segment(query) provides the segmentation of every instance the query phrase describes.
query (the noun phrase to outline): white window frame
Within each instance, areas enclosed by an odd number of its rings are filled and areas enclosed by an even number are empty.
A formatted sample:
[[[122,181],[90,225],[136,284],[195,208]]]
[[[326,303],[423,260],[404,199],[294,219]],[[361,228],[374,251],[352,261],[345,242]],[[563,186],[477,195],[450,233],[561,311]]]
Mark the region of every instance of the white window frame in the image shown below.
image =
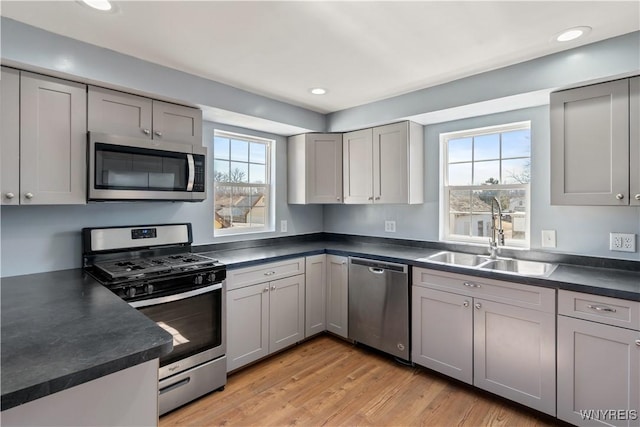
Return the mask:
[[[214,138],[217,136],[236,139],[250,142],[254,142],[266,144],[266,158],[265,172],[268,183],[263,184],[241,183],[229,183],[230,186],[249,188],[262,187],[267,187],[267,194],[265,194],[265,223],[263,227],[244,227],[217,229],[214,224],[214,237],[270,232],[275,231],[274,211],[273,200],[274,188],[272,171],[274,159],[272,154],[275,150],[275,140],[256,136],[214,129]],[[213,204],[212,219],[215,223],[215,208],[216,210],[215,197],[216,183],[213,179]],[[214,149],[215,147],[212,139],[212,160],[210,167],[215,180],[214,167],[215,154]]]
[[[478,185],[448,186],[448,140],[479,136],[527,129],[531,132],[531,120],[513,123],[444,133],[440,134],[440,176],[441,180],[440,191],[440,226],[439,235],[441,241],[452,243],[462,243],[486,246],[489,242],[490,237],[484,236],[470,236],[458,234],[450,234],[450,218],[449,195],[451,190],[472,190],[487,189],[499,190],[522,189],[526,190],[525,225],[525,239],[505,239],[505,247],[509,248],[524,249],[530,248],[531,230],[531,193],[530,182],[526,184],[496,184],[489,187],[482,187]],[[531,159],[531,151],[528,158]],[[502,152],[499,159],[502,160]],[[531,142],[533,146],[533,137]]]

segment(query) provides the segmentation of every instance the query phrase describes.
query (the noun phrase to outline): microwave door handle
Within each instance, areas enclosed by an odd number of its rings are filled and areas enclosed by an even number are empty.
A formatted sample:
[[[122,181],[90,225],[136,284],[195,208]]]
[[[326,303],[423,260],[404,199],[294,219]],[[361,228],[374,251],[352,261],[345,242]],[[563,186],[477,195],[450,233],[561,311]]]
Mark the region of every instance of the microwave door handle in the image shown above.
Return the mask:
[[[129,303],[130,307],[139,308],[155,305],[171,302],[173,302],[214,291],[217,290],[222,289],[222,283],[218,283],[206,287],[185,292],[184,293],[151,299],[132,302]]]
[[[193,188],[195,176],[195,168],[194,159],[192,154],[187,154],[188,170],[188,175],[187,186],[186,191],[190,192],[193,191]]]

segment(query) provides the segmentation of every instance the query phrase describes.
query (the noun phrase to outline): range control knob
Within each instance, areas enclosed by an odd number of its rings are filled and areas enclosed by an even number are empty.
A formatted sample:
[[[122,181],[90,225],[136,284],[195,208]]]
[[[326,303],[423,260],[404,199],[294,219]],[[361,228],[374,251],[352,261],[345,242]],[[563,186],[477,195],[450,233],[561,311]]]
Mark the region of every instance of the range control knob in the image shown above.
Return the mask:
[[[195,275],[193,282],[197,285],[201,285],[203,283],[204,279],[203,275],[197,275],[196,277]]]
[[[135,287],[130,287],[126,289],[126,293],[127,297],[132,298],[136,295],[136,291]]]
[[[144,289],[147,294],[149,294],[153,293],[154,289],[154,286],[151,284],[147,284]]]
[[[216,281],[216,276],[214,272],[208,274],[208,282],[213,283]]]

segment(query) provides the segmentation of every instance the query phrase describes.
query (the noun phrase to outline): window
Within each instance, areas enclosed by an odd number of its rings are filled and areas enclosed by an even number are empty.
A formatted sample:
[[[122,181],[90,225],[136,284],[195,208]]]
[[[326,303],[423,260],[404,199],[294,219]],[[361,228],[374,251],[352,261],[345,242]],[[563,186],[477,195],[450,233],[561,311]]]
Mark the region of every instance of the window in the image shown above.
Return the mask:
[[[487,243],[491,233],[492,222],[491,213],[491,203],[494,197],[498,200],[503,213],[502,220],[506,246],[529,247],[530,211],[529,204],[530,196],[531,144],[530,121],[501,126],[441,134],[443,184],[441,222],[441,238],[447,241]]]
[[[270,184],[271,158],[271,147],[274,141],[255,137],[219,131],[215,131],[214,136],[213,159],[214,175],[214,235],[221,235],[265,231],[274,231],[271,222],[271,188]]]

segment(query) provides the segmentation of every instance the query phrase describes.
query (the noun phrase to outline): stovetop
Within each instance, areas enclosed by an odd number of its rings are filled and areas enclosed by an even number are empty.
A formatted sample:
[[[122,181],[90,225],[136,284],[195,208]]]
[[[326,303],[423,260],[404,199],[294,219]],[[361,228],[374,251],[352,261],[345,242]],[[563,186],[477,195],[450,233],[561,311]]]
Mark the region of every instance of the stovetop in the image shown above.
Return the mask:
[[[158,256],[136,258],[120,259],[101,262],[97,262],[93,265],[100,273],[113,280],[145,277],[143,276],[177,273],[188,271],[196,271],[202,268],[209,267],[218,263],[216,259],[190,252]]]

